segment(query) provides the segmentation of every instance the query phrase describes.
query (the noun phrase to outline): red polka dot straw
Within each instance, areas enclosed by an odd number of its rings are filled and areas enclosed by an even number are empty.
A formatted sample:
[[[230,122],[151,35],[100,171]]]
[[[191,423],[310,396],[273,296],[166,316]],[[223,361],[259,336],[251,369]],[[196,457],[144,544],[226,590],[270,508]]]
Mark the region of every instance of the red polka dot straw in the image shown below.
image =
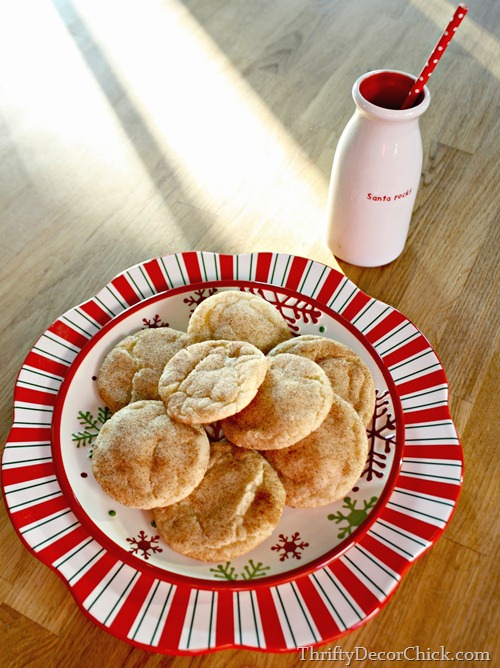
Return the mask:
[[[400,109],[407,109],[413,106],[447,47],[468,10],[468,6],[461,3],[457,8],[447,27],[441,36],[424,67]]]

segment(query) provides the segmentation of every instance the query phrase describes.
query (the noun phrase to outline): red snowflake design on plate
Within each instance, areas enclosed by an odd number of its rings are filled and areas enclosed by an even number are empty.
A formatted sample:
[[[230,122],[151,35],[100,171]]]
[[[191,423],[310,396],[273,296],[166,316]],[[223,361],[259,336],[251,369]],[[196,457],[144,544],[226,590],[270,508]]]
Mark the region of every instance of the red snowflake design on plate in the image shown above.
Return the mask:
[[[151,553],[158,553],[164,551],[156,544],[160,539],[159,534],[148,539],[147,535],[142,529],[136,538],[126,538],[127,542],[131,543],[130,552],[133,554],[138,554],[142,553],[142,557],[146,560],[148,560]]]
[[[209,288],[205,289],[199,289],[194,292],[194,297],[192,294],[183,300],[188,306],[191,306],[190,311],[192,313],[200,303],[217,292],[217,288]]]
[[[151,319],[143,318],[144,328],[154,328],[169,327],[169,323],[167,322],[163,322],[158,314],[157,314]]]
[[[276,551],[280,554],[280,562],[291,557],[300,560],[302,556],[300,552],[310,545],[309,543],[302,541],[299,532],[295,532],[291,537],[286,536],[282,534],[279,535],[279,540],[277,544],[271,547],[271,550]]]
[[[387,465],[387,457],[395,443],[395,421],[392,415],[388,411],[389,402],[387,399],[389,392],[387,391],[380,395],[377,389],[376,394],[376,404],[374,414],[371,422],[367,430],[367,434],[369,443],[369,451],[365,468],[360,477],[365,477],[367,481],[371,481],[373,477],[380,478],[384,475],[384,470]],[[383,451],[377,451],[376,446],[381,440],[383,444]]]
[[[269,290],[265,291],[259,288],[249,288],[248,292],[259,295],[275,307],[287,323],[292,332],[297,333],[300,328],[295,323],[301,319],[306,324],[310,322],[317,324],[322,313],[312,305],[307,302],[288,295],[280,295],[276,292],[272,291],[273,298],[269,295]]]

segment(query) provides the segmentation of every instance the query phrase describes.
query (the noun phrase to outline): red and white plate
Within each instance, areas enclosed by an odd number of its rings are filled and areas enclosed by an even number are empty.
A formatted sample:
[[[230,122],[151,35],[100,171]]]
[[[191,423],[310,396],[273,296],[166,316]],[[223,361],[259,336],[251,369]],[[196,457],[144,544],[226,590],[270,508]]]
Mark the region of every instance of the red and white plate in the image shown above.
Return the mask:
[[[364,623],[386,603],[410,565],[441,535],[456,505],[462,481],[463,453],[449,412],[447,381],[438,358],[421,332],[398,311],[364,294],[350,280],[332,268],[301,257],[271,253],[236,255],[190,252],[157,258],[135,266],[114,278],[96,296],[59,317],[36,342],[20,370],[14,393],[14,419],[2,459],[2,486],[11,521],[26,547],[63,579],[83,612],[110,634],[152,652],[196,654],[230,647],[275,652],[326,643]],[[260,294],[280,311],[294,334],[318,334],[336,339],[352,347],[371,368],[377,391],[376,410],[368,432],[370,451],[363,474],[353,490],[340,501],[319,509],[286,508],[279,526],[266,541],[250,553],[229,562],[206,564],[172,552],[157,534],[150,512],[125,508],[105,495],[91,474],[92,443],[110,413],[97,395],[95,377],[104,356],[121,338],[142,328],[167,326],[184,331],[193,310],[206,296],[230,288]],[[211,439],[220,437],[216,424],[208,430]]]

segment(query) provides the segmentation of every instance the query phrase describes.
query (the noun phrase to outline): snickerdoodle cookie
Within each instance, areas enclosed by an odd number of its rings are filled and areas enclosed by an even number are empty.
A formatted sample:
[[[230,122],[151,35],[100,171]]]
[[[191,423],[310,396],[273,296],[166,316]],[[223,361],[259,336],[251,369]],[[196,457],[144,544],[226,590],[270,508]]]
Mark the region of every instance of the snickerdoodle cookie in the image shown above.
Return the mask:
[[[216,339],[237,340],[250,342],[265,353],[281,342],[291,338],[291,334],[286,322],[277,309],[260,296],[236,290],[220,291],[210,296],[198,305],[191,316],[188,326],[188,332],[200,340],[212,340]]]
[[[265,457],[277,472],[286,490],[286,504],[293,507],[310,508],[322,506],[340,499],[351,490],[363,471],[368,452],[368,442],[365,428],[361,418],[351,405],[335,394],[330,412],[318,429],[291,447],[276,451],[265,452]]]
[[[249,404],[256,394],[265,377],[268,366],[268,360],[260,350],[248,342],[219,340],[195,343],[176,353],[166,365],[159,381],[159,395],[166,405],[169,415],[179,421],[190,424],[206,424],[220,420],[236,413]]]
[[[210,449],[208,438],[203,428],[174,422],[168,415],[162,401],[139,401],[130,404],[116,412],[102,427],[95,441],[92,459],[92,467],[95,478],[107,494],[120,503],[133,508],[149,509],[156,506],[174,503],[188,495],[201,481],[208,465]]]
[[[324,370],[329,379],[335,393],[339,395],[351,404],[360,415],[365,426],[368,426],[373,415],[375,404],[375,387],[372,375],[364,361],[349,347],[341,343],[326,337],[311,335],[302,335],[291,340],[280,344],[269,352],[269,357],[284,353],[296,354],[313,360]]]
[[[329,380],[321,367],[311,360],[303,357],[284,353],[269,358],[269,366],[264,380],[252,402],[240,412],[222,421],[221,426],[226,437],[233,443],[239,446],[259,450],[279,449],[290,446],[300,440],[319,427],[331,407],[333,397],[333,393]]]
[[[174,550],[195,559],[206,561],[230,560],[251,550],[267,538],[277,525],[281,517],[285,501],[285,491],[276,473],[262,455],[256,452],[238,448],[227,442],[212,443],[208,469],[202,481],[188,497],[171,506],[153,509],[153,515],[158,532],[165,542]]]
[[[141,330],[123,339],[107,354],[99,370],[97,380],[97,387],[99,394],[108,407],[115,412],[133,401],[149,399],[158,400],[158,381],[165,365],[174,354],[190,343],[192,339],[187,333],[178,331],[168,327],[161,327]]]

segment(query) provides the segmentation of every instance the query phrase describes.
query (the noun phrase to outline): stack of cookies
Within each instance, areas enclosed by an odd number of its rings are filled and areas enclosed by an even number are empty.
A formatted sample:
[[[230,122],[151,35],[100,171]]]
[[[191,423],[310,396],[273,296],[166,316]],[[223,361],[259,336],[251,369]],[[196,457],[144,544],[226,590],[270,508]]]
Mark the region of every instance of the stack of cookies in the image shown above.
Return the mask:
[[[251,293],[231,290],[214,294],[197,306],[184,333],[166,327],[141,331],[124,339],[108,353],[99,371],[97,385],[100,396],[114,413],[96,439],[92,463],[95,478],[108,495],[131,508],[151,509],[159,534],[173,550],[206,562],[228,560],[252,550],[275,530],[285,505],[312,509],[341,499],[360,477],[368,452],[366,428],[372,416],[375,402],[374,381],[366,365],[349,347],[325,337],[309,335],[293,337],[282,315],[264,299]],[[226,438],[210,444],[205,426],[218,422]]]

